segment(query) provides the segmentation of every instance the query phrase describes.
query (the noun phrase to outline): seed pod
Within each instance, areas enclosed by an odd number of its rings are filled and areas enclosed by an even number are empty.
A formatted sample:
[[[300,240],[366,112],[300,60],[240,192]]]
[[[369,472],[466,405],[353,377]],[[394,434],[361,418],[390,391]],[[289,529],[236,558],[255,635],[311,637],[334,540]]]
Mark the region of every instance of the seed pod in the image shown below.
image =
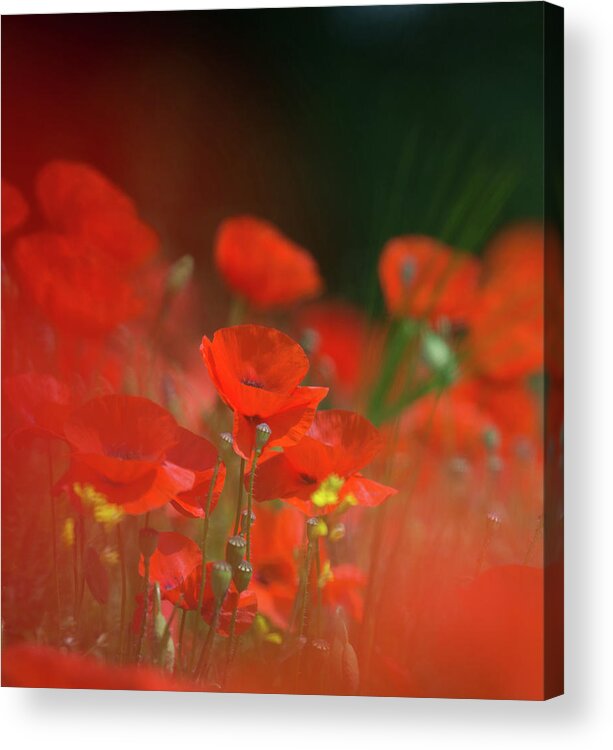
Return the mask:
[[[271,429],[269,425],[263,422],[256,426],[255,435],[255,441],[256,451],[261,452],[262,450],[268,442],[271,436]]]
[[[243,560],[246,547],[246,540],[240,535],[231,536],[227,541],[225,554],[227,562],[234,567],[238,565]]]
[[[216,602],[221,602],[225,596],[232,580],[232,567],[226,562],[217,561],[213,563],[211,571],[211,585]]]
[[[248,588],[253,572],[252,565],[243,559],[234,569],[233,578],[234,583],[238,592],[241,593]]]
[[[220,433],[219,448],[221,455],[233,454],[233,435],[229,432]]]

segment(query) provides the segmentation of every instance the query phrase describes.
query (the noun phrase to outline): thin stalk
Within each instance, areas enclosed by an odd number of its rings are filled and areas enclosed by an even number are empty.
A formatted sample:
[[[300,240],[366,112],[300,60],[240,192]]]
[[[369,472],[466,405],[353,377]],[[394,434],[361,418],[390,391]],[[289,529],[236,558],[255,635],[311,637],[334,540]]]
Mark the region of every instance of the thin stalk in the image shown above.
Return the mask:
[[[142,664],[143,656],[143,649],[148,623],[148,610],[149,588],[150,557],[146,557],[144,561],[144,591],[143,606],[144,606],[137,651],[137,662]]]
[[[222,600],[216,602],[214,617],[201,652],[197,667],[194,673],[194,677],[198,680],[203,680],[208,676],[210,655],[214,639],[214,635],[218,627],[221,612]]]
[[[160,643],[156,659],[156,662],[161,665],[163,657],[164,651],[168,643],[170,637],[171,627],[175,617],[177,610],[180,606],[175,605],[168,620],[167,621],[163,632],[160,641]]]
[[[315,634],[316,637],[320,637],[321,631],[322,594],[322,591],[320,583],[321,571],[321,567],[319,537],[316,542],[315,558],[316,574],[316,589],[317,601],[316,605]]]
[[[127,587],[127,576],[125,554],[121,531],[121,523],[116,526],[117,532],[117,545],[121,575],[121,597],[120,620],[119,655],[120,664],[124,662],[124,641],[126,626]]]
[[[55,497],[53,490],[53,467],[50,442],[47,444],[48,464],[49,492],[51,513],[52,529],[52,550],[56,601],[58,624],[58,638],[61,638],[61,625],[62,621],[61,610],[61,602],[58,571],[59,559],[57,545],[57,523]]]
[[[183,652],[184,636],[185,626],[187,611],[182,609],[181,619],[179,632],[178,645],[177,658],[175,666],[175,671],[183,671]]]
[[[237,598],[232,614],[229,630],[229,637],[227,649],[227,657],[224,672],[223,684],[225,684],[235,654],[236,646],[236,640],[235,629],[238,610],[239,598]]]
[[[299,650],[296,662],[295,681],[297,683],[301,671],[302,659],[302,641],[306,628],[308,614],[309,592],[309,583],[312,560],[313,552],[313,546],[310,540],[307,543],[307,549],[305,559],[303,594],[299,618],[298,647]]]
[[[202,574],[199,592],[198,605],[197,613],[200,613],[202,608],[206,581],[206,547],[210,521],[210,511],[214,490],[221,464],[221,457],[218,455],[214,469],[210,485],[208,491],[202,527],[201,551],[202,557]]]
[[[241,458],[240,462],[238,495],[234,528],[233,534],[237,535],[239,531],[241,514],[243,501],[244,487],[244,478],[246,462],[244,458]]]
[[[249,490],[248,495],[247,518],[246,549],[246,558],[249,563],[251,560],[251,548],[250,544],[251,532],[251,520],[253,496],[255,478],[257,461],[261,454],[261,450],[256,450],[252,463],[250,474]]]

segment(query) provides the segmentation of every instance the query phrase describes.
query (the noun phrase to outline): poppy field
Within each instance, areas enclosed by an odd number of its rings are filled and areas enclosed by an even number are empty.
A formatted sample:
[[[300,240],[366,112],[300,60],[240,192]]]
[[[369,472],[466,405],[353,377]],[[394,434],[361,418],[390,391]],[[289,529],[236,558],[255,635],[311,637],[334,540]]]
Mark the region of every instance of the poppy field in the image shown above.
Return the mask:
[[[217,274],[231,295],[227,325],[211,331],[193,277],[193,257],[167,262],[153,228],[142,220],[132,199],[91,165],[55,160],[40,169],[29,198],[7,182],[2,185],[3,277],[3,487],[2,523],[3,683],[30,686],[538,699],[544,695],[544,451],[561,460],[562,374],[554,351],[547,374],[549,444],[543,443],[544,290],[561,301],[561,270],[544,262],[544,227],[536,223],[512,224],[494,235],[481,260],[426,236],[392,237],[381,249],[377,272],[387,314],[371,320],[359,308],[328,296],[315,257],[268,222],[251,216],[228,217],[217,229],[213,250]],[[561,524],[548,528],[552,575],[561,577]]]
[[[538,2],[397,8],[336,8],[215,12],[16,16],[3,20],[2,331],[2,686],[206,692],[543,700],[563,692],[563,259],[561,166],[555,169],[553,118],[544,118],[543,86],[553,101],[557,78],[544,66],[544,23],[552,20]]]

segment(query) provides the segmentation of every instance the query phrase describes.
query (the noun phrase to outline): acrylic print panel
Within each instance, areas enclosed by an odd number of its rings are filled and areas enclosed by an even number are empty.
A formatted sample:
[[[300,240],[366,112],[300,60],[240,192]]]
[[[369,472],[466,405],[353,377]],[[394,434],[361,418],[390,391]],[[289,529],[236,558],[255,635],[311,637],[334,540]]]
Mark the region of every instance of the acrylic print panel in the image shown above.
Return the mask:
[[[6,686],[544,700],[562,692],[562,405],[562,10],[545,2],[423,6],[25,16],[3,18],[2,308],[3,324],[2,682]]]

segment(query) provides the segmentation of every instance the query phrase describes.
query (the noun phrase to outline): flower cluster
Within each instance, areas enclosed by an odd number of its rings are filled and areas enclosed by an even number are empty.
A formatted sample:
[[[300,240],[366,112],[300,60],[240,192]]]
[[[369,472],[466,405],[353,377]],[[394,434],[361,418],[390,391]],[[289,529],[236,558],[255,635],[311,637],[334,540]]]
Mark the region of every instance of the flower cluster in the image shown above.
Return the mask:
[[[88,165],[55,160],[41,169],[28,199],[13,185],[2,182],[3,284],[3,684],[67,687],[531,698],[543,695],[543,475],[561,451],[562,342],[551,336],[544,350],[544,288],[561,305],[561,270],[544,252],[544,227],[532,223],[509,227],[493,239],[481,260],[425,236],[391,238],[379,256],[379,280],[388,315],[377,320],[341,299],[314,300],[325,290],[315,257],[267,222],[246,215],[223,220],[214,241],[213,259],[229,293],[226,328],[209,329],[212,318],[193,272],[197,260],[186,255],[171,263],[163,255],[157,233],[141,218],[131,198]],[[548,541],[549,580],[560,581],[560,527],[553,524]],[[548,400],[546,429],[552,445],[543,445],[543,398]]]

